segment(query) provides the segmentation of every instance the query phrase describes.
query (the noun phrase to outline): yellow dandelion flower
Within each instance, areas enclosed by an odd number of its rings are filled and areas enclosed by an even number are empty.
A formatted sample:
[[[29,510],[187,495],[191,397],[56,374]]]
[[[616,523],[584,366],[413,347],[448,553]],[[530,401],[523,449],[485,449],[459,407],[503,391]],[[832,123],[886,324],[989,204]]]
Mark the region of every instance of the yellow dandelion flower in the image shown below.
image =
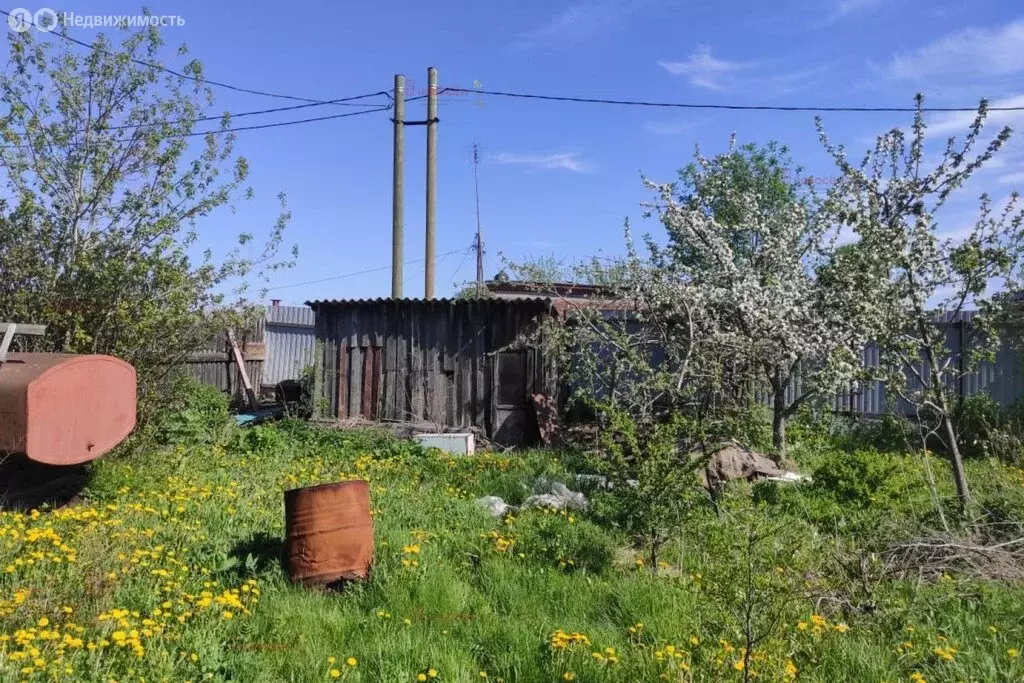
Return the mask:
[[[738,671],[742,671],[743,670],[745,666],[743,660],[738,660],[733,664],[733,668]]]
[[[1007,656],[1011,659],[1015,659],[1019,657],[1019,650],[1016,648],[1011,648],[1007,650]]]
[[[427,675],[423,673],[419,673],[415,679],[421,683],[425,682],[427,679]]]
[[[341,671],[337,669],[331,669],[329,672],[329,676],[334,679],[338,679],[341,675]]]
[[[479,673],[479,677],[482,679],[486,679],[488,676],[487,672],[483,670],[482,669]]]
[[[438,674],[438,672],[436,669],[430,668],[427,673],[429,678],[437,678]]]
[[[358,660],[354,657],[348,657],[346,660],[346,664],[350,667],[356,667],[358,663]]]
[[[563,674],[563,680],[568,681],[572,681],[576,679],[576,677],[574,673],[570,671],[568,671]]]
[[[839,623],[834,626],[834,630],[840,633],[844,633],[850,628],[844,623]]]
[[[46,617],[42,617],[37,622],[39,627],[45,627],[50,623],[48,619]]]

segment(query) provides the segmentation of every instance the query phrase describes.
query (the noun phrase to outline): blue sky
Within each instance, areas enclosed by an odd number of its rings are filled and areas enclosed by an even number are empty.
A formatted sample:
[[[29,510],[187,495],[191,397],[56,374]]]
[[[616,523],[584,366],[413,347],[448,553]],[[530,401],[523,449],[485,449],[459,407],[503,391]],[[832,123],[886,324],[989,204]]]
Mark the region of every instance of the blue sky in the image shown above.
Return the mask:
[[[441,86],[470,88],[475,80],[486,89],[646,100],[734,104],[908,106],[919,89],[933,106],[972,106],[984,95],[997,104],[1024,105],[1024,9],[1009,0],[921,3],[872,0],[805,0],[801,2],[680,2],[672,0],[624,0],[354,3],[179,0],[149,4],[154,13],[183,16],[186,25],[164,30],[169,47],[185,42],[213,80],[327,100],[391,87],[394,72],[403,72],[422,91],[428,65],[439,67]],[[499,269],[499,251],[511,259],[553,254],[568,261],[621,251],[623,220],[657,233],[657,224],[640,219],[640,203],[649,197],[639,179],[671,180],[698,144],[708,154],[723,150],[734,131],[741,142],[780,140],[811,175],[827,178],[835,173],[817,140],[811,113],[662,110],[443,95],[440,99],[437,253],[468,248],[475,230],[471,146],[481,145],[481,202],[489,278]],[[237,150],[249,159],[256,199],[233,212],[222,210],[199,224],[202,244],[222,251],[240,229],[265,234],[276,216],[276,193],[286,192],[293,215],[287,238],[300,246],[298,267],[275,276],[270,297],[297,304],[307,299],[388,296],[391,280],[388,270],[303,286],[286,285],[385,266],[391,261],[391,123],[379,114],[238,134]],[[1024,184],[1024,141],[1018,138],[943,216],[945,230],[954,232],[967,222],[977,194],[984,189],[1000,199]],[[406,261],[423,257],[424,127],[406,129]],[[824,115],[830,135],[859,152],[881,131],[909,122],[909,115],[836,113]],[[460,253],[438,260],[437,292],[445,296],[473,275],[473,259]],[[220,90],[212,113],[282,106],[285,102]],[[126,1],[73,1],[63,9],[83,14],[136,13],[140,6]],[[929,118],[936,136],[964,132],[971,116],[936,115]],[[423,294],[422,262],[405,266],[406,296]],[[325,107],[267,117],[259,122],[337,113]],[[425,118],[425,100],[409,104],[409,118]],[[992,116],[997,123],[1020,123],[1021,112]],[[74,35],[88,41],[96,29],[77,28]]]

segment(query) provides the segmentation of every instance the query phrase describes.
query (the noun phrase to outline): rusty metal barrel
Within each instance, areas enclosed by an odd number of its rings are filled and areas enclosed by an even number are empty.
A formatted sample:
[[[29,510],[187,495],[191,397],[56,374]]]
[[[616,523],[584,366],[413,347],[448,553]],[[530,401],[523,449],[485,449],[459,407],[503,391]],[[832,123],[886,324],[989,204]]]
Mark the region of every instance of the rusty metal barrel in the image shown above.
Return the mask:
[[[364,480],[354,480],[285,491],[286,559],[289,575],[292,580],[307,586],[323,586],[346,580],[364,579],[368,576],[373,560],[374,550],[373,527],[370,507],[369,484]]]
[[[11,353],[0,366],[0,452],[23,453],[31,460],[50,465],[75,465],[101,456],[125,439],[136,424],[136,372],[131,364],[110,356],[36,353]]]

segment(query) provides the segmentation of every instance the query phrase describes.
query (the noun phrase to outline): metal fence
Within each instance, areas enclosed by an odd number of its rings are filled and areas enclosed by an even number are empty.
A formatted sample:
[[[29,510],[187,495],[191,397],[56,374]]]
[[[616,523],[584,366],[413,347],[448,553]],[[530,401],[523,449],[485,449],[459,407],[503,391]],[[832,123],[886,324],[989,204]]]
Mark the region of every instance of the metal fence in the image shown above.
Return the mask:
[[[966,398],[985,392],[1003,408],[1008,408],[1024,397],[1024,370],[1019,353],[1004,333],[1001,345],[993,361],[982,361],[973,372],[964,372],[954,385],[949,386],[951,395],[956,398]],[[912,408],[902,400],[887,395],[884,383],[874,381],[855,383],[831,397],[831,407],[834,412],[856,414],[866,416],[878,416],[890,410],[905,414],[912,414]],[[937,326],[945,327],[946,345],[949,351],[947,359],[965,369],[971,349],[974,332],[971,322],[976,311],[965,311],[955,318],[946,317],[935,320]],[[865,367],[879,367],[879,350],[873,343],[862,352],[862,362]],[[792,379],[786,397],[788,403],[802,392],[803,380],[798,372]],[[911,390],[920,389],[920,383],[908,369]],[[769,392],[757,398],[764,404],[770,406],[772,402]],[[930,375],[926,367],[917,368],[923,377]]]
[[[263,385],[273,386],[282,381],[300,379],[305,369],[314,363],[315,336],[314,330],[315,318],[313,310],[304,306],[269,306],[266,313],[265,330],[266,358],[263,376]]]

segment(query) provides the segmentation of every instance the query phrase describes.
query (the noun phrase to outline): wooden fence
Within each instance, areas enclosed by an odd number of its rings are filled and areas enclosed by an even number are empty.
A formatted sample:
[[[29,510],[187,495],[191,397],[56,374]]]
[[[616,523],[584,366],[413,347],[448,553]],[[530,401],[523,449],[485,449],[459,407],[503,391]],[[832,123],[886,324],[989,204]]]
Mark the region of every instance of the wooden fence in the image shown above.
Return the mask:
[[[200,383],[209,385],[231,394],[233,402],[242,404],[246,402],[245,390],[232,354],[226,331],[215,334],[203,348],[192,353],[178,369],[178,374],[191,378]],[[264,339],[265,331],[265,321],[261,318],[247,329],[236,332],[235,338],[245,360],[246,371],[253,386],[258,391],[262,383],[265,355]]]

